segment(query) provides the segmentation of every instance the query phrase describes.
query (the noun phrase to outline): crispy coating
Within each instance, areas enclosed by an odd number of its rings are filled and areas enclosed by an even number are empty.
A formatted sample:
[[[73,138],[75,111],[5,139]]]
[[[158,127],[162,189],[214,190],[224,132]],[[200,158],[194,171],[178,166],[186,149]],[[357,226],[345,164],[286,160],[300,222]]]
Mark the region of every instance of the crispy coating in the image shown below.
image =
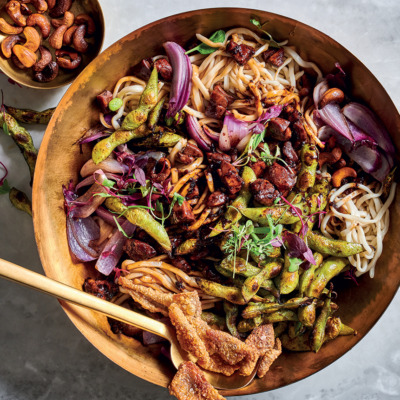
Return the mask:
[[[282,352],[281,342],[280,341],[277,337],[273,349],[265,353],[260,362],[257,372],[258,377],[263,378],[268,371],[269,371],[270,367],[272,364]]]
[[[170,394],[178,398],[178,400],[225,400],[207,381],[201,370],[192,362],[188,361],[189,362],[182,363],[179,368],[169,387]]]

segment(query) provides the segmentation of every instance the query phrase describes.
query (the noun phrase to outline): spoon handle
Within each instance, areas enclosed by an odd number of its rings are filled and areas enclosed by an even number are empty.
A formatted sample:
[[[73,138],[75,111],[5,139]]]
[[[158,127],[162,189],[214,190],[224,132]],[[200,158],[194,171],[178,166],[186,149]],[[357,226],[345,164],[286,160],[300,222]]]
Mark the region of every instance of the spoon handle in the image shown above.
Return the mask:
[[[7,261],[0,259],[0,276],[7,279],[32,288],[63,300],[97,311],[117,320],[127,323],[165,338],[170,341],[172,336],[169,329],[165,324],[138,313],[99,298],[32,271]]]

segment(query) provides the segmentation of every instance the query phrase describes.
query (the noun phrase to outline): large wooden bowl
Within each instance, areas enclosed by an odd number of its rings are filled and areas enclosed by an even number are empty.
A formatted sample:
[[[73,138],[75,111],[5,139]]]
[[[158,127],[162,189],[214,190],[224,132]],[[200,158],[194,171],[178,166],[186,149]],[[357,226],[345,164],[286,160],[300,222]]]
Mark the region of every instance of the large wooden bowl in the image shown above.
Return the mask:
[[[62,184],[66,184],[71,178],[77,181],[80,168],[90,155],[87,151],[81,155],[78,146],[74,144],[84,130],[96,122],[98,111],[94,104],[94,97],[105,89],[112,89],[117,80],[128,73],[129,69],[140,60],[159,53],[163,42],[169,40],[184,44],[198,32],[209,34],[216,30],[236,26],[254,27],[249,23],[250,16],[256,16],[262,21],[269,20],[268,31],[279,40],[288,38],[290,45],[295,45],[302,57],[317,63],[325,73],[332,71],[335,62],[339,62],[352,79],[354,98],[366,101],[381,118],[392,136],[397,148],[400,149],[400,137],[394,133],[400,132],[400,119],[397,110],[386,92],[374,76],[361,62],[342,46],[324,34],[308,26],[291,19],[262,11],[233,8],[220,8],[194,11],[176,15],[157,21],[135,31],[121,39],[101,54],[82,72],[63,97],[47,129],[40,149],[34,184],[33,207],[36,238],[44,270],[48,276],[80,289],[85,278],[95,274],[94,269],[87,265],[72,263],[68,248],[63,207]],[[397,202],[391,208],[391,228],[385,240],[383,253],[378,264],[375,279],[363,276],[358,287],[346,280],[339,289],[340,315],[343,321],[358,330],[357,337],[340,337],[333,343],[324,346],[318,354],[308,353],[284,353],[275,363],[265,379],[256,379],[249,387],[225,393],[228,395],[250,394],[274,389],[291,383],[317,372],[343,355],[367,334],[388,306],[398,288],[400,277],[399,261],[400,249],[400,239],[393,222],[400,218],[400,208]],[[137,376],[162,386],[167,386],[175,372],[172,365],[155,357],[136,340],[112,334],[104,316],[62,302],[63,308],[75,325],[95,347],[114,362]]]

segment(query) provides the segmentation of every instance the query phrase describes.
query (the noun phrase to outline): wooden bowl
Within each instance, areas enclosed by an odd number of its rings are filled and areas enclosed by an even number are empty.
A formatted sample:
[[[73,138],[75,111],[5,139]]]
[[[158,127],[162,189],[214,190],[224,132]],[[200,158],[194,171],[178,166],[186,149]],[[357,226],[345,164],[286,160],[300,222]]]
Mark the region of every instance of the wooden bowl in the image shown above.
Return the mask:
[[[82,62],[77,68],[70,70],[59,68],[59,72],[56,78],[49,82],[38,82],[33,79],[34,72],[32,68],[26,69],[20,69],[9,59],[5,58],[0,50],[0,70],[10,78],[21,85],[37,89],[54,89],[71,83],[78,75],[100,52],[103,45],[105,28],[102,10],[98,0],[77,0],[72,3],[70,11],[76,16],[80,14],[86,14],[90,15],[95,23],[96,29],[95,33],[87,38],[89,45],[88,51],[82,55]],[[0,17],[4,18],[8,22],[12,23],[12,21],[6,12],[4,6],[9,0],[0,0]],[[51,52],[53,56],[53,60],[55,60],[55,50],[51,48],[47,40],[42,40],[41,44],[48,48]],[[0,31],[0,44],[8,36]],[[34,6],[28,4],[32,11],[35,12]],[[51,20],[51,18],[46,11],[44,14]],[[23,33],[19,35],[23,38]]]
[[[361,62],[342,46],[324,34],[304,24],[282,16],[261,11],[235,8],[201,10],[175,15],[152,23],[131,33],[114,44],[99,56],[82,72],[63,97],[47,129],[40,149],[33,189],[33,207],[36,238],[44,270],[48,276],[80,289],[85,278],[96,274],[93,268],[87,265],[72,263],[68,247],[63,206],[62,184],[66,184],[72,178],[76,183],[79,169],[90,156],[88,149],[81,155],[78,146],[74,144],[84,130],[96,122],[98,111],[94,104],[94,97],[105,89],[112,89],[117,80],[128,73],[129,69],[143,58],[158,54],[164,41],[173,40],[184,45],[197,31],[207,35],[217,30],[235,26],[253,27],[248,20],[254,15],[262,21],[269,21],[267,30],[278,40],[289,39],[289,44],[295,46],[304,59],[316,62],[326,74],[333,70],[335,62],[339,62],[352,79],[353,98],[366,101],[383,121],[394,140],[396,147],[400,149],[400,136],[394,133],[400,131],[400,117],[389,96],[374,76]],[[251,385],[242,389],[226,392],[225,396],[256,393],[278,388],[306,377],[322,369],[343,355],[365,336],[385,310],[396,292],[400,279],[399,259],[400,253],[400,238],[393,223],[400,218],[400,207],[397,201],[391,208],[391,227],[384,243],[384,251],[379,261],[374,279],[363,276],[358,287],[348,280],[340,280],[336,287],[339,294],[340,315],[343,321],[359,331],[357,336],[341,337],[322,347],[319,353],[285,353],[280,356],[264,379],[255,379]],[[175,372],[171,364],[155,357],[136,340],[112,334],[105,317],[69,304],[61,304],[72,321],[91,343],[114,362],[137,376],[162,386],[167,386]]]

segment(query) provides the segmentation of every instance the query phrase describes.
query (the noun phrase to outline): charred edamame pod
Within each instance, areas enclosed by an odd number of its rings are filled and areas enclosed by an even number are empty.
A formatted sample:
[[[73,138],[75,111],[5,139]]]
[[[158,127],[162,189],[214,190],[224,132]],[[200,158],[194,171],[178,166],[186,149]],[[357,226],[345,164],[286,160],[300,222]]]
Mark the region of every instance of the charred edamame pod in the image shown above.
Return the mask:
[[[227,301],[226,302],[225,300],[223,305],[226,316],[226,325],[228,329],[232,336],[239,338],[241,338],[240,337],[236,324],[237,324],[237,320],[239,313],[238,306]]]
[[[316,315],[316,313],[317,299],[313,299],[311,303],[311,304],[305,306],[298,309],[298,318],[301,323],[306,327],[310,328],[313,327],[315,321]]]
[[[242,305],[246,303],[241,293],[241,291],[238,287],[225,286],[218,283],[206,280],[202,278],[196,277],[195,280],[201,290],[206,294],[225,299],[232,303]]]
[[[16,120],[9,113],[0,112],[0,126],[6,129],[6,133],[10,135],[19,148],[23,155],[28,165],[30,173],[31,179],[31,184],[32,184],[37,156],[38,152],[33,143],[32,138],[28,131],[24,127],[20,126]]]
[[[154,68],[151,74],[148,82],[140,98],[138,107],[134,110],[127,114],[120,128],[114,132],[108,137],[98,142],[94,147],[92,153],[92,158],[95,164],[97,164],[106,159],[118,145],[124,144],[133,139],[148,136],[151,132],[146,126],[145,124],[148,118],[150,111],[154,108],[157,103],[158,91],[158,73],[156,68]]]
[[[325,332],[324,342],[326,342],[335,339],[340,333],[342,323],[339,317],[329,317],[326,323]]]
[[[25,193],[13,187],[10,191],[9,193],[9,197],[10,201],[14,207],[21,211],[23,211],[27,213],[31,216],[32,216],[32,207],[31,202]]]
[[[135,147],[144,147],[148,148],[161,147],[172,147],[176,145],[183,137],[179,135],[172,131],[164,130],[158,127],[156,127],[155,131],[152,135],[142,139],[134,141],[130,144]]]
[[[41,111],[37,111],[29,109],[21,109],[9,106],[5,106],[7,113],[17,120],[19,122],[27,124],[48,124],[56,108],[51,108]]]
[[[246,208],[252,196],[249,187],[250,183],[254,182],[257,178],[253,170],[249,167],[245,166],[242,173],[242,177],[244,184],[238,195],[231,205],[225,213],[223,218],[219,221],[213,229],[209,237],[213,237],[218,235],[223,232],[231,228],[232,225],[239,221],[243,217],[239,210]]]
[[[106,199],[105,204],[107,208],[114,212],[118,213],[125,216],[131,223],[139,227],[148,233],[152,237],[169,253],[172,249],[170,241],[168,234],[163,226],[152,217],[149,212],[148,212],[142,208],[131,208],[127,207],[122,203],[120,199],[114,197],[110,197]]]
[[[255,317],[262,314],[271,314],[276,312],[280,310],[285,310],[296,309],[302,306],[304,306],[309,304],[314,300],[310,298],[305,297],[303,298],[293,298],[284,303],[251,303],[244,309],[242,313],[242,317],[246,319]]]
[[[339,240],[328,238],[310,230],[307,233],[307,242],[309,247],[313,250],[325,255],[329,255],[337,257],[347,257],[355,255],[360,253],[364,251],[364,248],[361,244],[348,242],[343,240]]]
[[[262,269],[251,264],[244,259],[240,257],[236,257],[235,259],[230,258],[226,258],[220,262],[220,267],[226,271],[230,272],[232,277],[235,273],[236,274],[246,277],[252,277],[258,275],[262,270],[266,269],[266,274],[265,279],[269,279],[274,277],[278,275],[282,267],[282,263],[278,260],[269,262],[261,262]]]
[[[163,97],[162,99],[158,101],[154,108],[153,108],[149,114],[148,123],[148,127],[152,130],[154,130],[159,119],[166,97]]]
[[[286,309],[281,309],[281,310],[268,314],[264,314],[263,317],[263,322],[266,323],[273,323],[289,321],[298,321],[298,319],[297,315],[294,311]]]
[[[348,263],[348,259],[344,258],[330,257],[321,264],[319,268],[315,272],[315,276],[313,280],[305,292],[305,296],[318,298],[323,291],[327,284],[331,279],[337,275],[345,268]]]
[[[290,264],[291,266],[290,258],[287,251],[285,253],[283,270],[282,271],[278,278],[279,283],[278,287],[281,294],[289,294],[295,290],[299,282],[299,272],[298,268],[292,272],[290,269]]]
[[[177,248],[175,252],[176,255],[182,255],[189,254],[196,250],[199,240],[194,238],[190,238],[192,239],[188,239],[184,242],[180,244]]]
[[[319,253],[315,252],[313,255],[316,262],[315,266],[311,264],[309,268],[302,273],[299,278],[299,292],[301,296],[304,295],[304,294],[306,290],[309,286],[314,278],[315,272],[316,269],[320,266],[323,261],[323,256]]]
[[[243,284],[242,289],[241,289],[243,297],[247,303],[256,293],[257,293],[260,288],[262,284],[267,278],[270,272],[268,266],[262,268],[258,274],[247,278]]]
[[[283,348],[287,350],[292,351],[301,352],[310,351],[311,349],[309,342],[309,332],[307,332],[302,335],[299,335],[291,339],[287,333],[283,334],[279,337]]]
[[[277,322],[279,323],[275,324],[274,329],[275,338],[280,336],[281,335],[286,331],[288,324],[287,322]]]
[[[299,191],[304,192],[313,187],[315,182],[316,172],[318,165],[318,152],[317,147],[313,144],[305,144],[302,149],[300,154],[301,162],[301,169],[298,175],[296,185]]]
[[[341,336],[356,335],[357,335],[357,331],[352,328],[351,327],[346,325],[342,323],[341,323],[339,335]]]
[[[325,331],[328,319],[331,314],[331,306],[330,308],[331,300],[331,294],[333,285],[331,285],[331,289],[327,297],[324,302],[324,305],[316,321],[313,329],[310,335],[310,346],[312,350],[316,353],[318,352],[324,342],[325,336]]]

